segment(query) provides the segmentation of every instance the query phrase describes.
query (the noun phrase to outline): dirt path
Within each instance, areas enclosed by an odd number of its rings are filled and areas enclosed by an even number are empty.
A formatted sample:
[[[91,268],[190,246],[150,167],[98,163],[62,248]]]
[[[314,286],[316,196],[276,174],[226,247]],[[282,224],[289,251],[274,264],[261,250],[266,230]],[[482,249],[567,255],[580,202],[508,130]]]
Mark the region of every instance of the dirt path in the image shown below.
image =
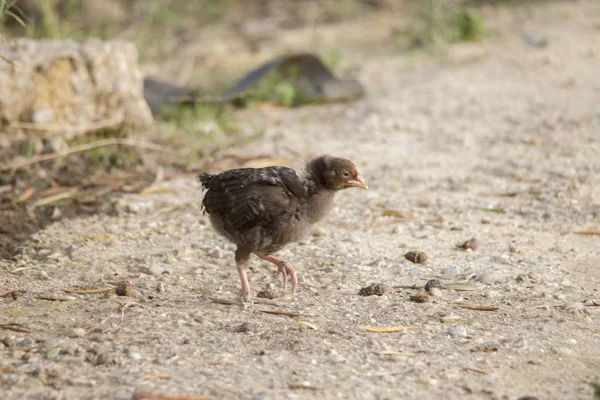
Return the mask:
[[[275,153],[297,161],[325,151],[354,159],[368,182],[370,190],[341,192],[331,215],[311,237],[281,253],[298,270],[300,286],[295,298],[283,297],[279,309],[307,314],[296,318],[262,313],[265,307],[216,304],[208,297],[235,298],[239,287],[231,249],[211,230],[199,209],[201,194],[193,178],[166,182],[171,192],[122,198],[114,204],[114,215],[61,221],[36,235],[16,262],[0,261],[0,287],[26,290],[16,301],[9,297],[0,300],[0,324],[18,323],[29,332],[0,331],[0,399],[130,399],[135,388],[171,395],[205,395],[230,399],[301,399],[305,398],[408,399],[548,398],[592,399],[591,381],[600,381],[600,308],[591,304],[600,301],[600,236],[576,235],[572,232],[600,223],[600,26],[600,4],[594,0],[496,12],[492,19],[498,26],[513,26],[549,40],[546,48],[529,47],[512,31],[484,43],[452,46],[444,56],[393,54],[364,57],[359,77],[369,89],[369,97],[357,103],[282,110],[248,111],[266,127],[266,136],[246,147],[247,154]],[[425,304],[408,300],[417,290],[404,288],[436,277],[447,283],[467,280],[477,291],[444,290]],[[105,294],[65,294],[62,289],[108,287],[126,279],[136,287],[127,297]],[[254,292],[273,282],[273,268],[254,260],[249,273]],[[358,297],[358,290],[375,281],[395,288],[384,296]],[[404,259],[405,251],[424,250],[431,260],[418,266]],[[481,247],[472,253],[457,249],[454,244],[477,236]],[[363,326],[419,327],[394,333],[372,333]],[[495,305],[497,311],[477,311],[459,308],[457,304]],[[406,219],[381,216],[384,209],[400,211]],[[69,298],[65,301],[39,300],[39,296]]]

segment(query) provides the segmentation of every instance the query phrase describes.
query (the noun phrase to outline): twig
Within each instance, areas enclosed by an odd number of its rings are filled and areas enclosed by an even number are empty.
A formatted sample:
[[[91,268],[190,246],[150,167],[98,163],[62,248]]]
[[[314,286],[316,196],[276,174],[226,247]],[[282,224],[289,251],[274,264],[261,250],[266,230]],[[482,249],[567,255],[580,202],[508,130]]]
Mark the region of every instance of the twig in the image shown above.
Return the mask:
[[[232,305],[240,303],[237,301],[226,299],[221,298],[209,297],[209,300],[219,304]]]
[[[160,152],[166,154],[172,154],[161,146],[150,142],[137,142],[131,139],[126,139],[110,138],[112,139],[101,140],[91,143],[73,147],[69,149],[60,152],[44,155],[34,157],[27,161],[15,164],[0,166],[0,172],[28,167],[35,164],[74,154],[91,150],[98,148],[119,145],[134,147]]]
[[[311,317],[311,315],[295,312],[280,311],[274,310],[257,310],[257,311],[269,314],[280,315],[292,317]]]
[[[371,332],[378,333],[390,333],[408,330],[414,330],[421,329],[421,327],[419,326],[384,326],[380,327],[372,326],[362,326],[361,328],[364,330]]]
[[[70,301],[76,300],[74,298],[58,297],[40,296],[38,296],[38,299],[42,300],[51,301],[57,301],[61,302]]]
[[[319,388],[309,385],[302,383],[297,383],[289,382],[288,385],[289,389],[295,390],[296,389],[300,389],[316,391],[320,389]]]
[[[483,375],[488,375],[488,372],[481,370],[476,369],[467,367],[466,366],[463,370],[472,372]]]
[[[458,307],[471,310],[486,311],[495,311],[499,310],[499,308],[495,306],[478,305],[464,304],[455,304],[456,307]]]
[[[64,289],[63,291],[67,293],[76,294],[95,294],[104,293],[112,290],[114,288],[110,287],[109,288],[95,289]]]
[[[155,394],[141,390],[136,390],[132,396],[131,400],[214,400],[214,396],[171,396],[160,394]]]
[[[148,374],[143,377],[144,380],[148,380],[157,379],[166,380],[171,379],[171,376],[168,374]]]
[[[148,339],[146,340],[158,339],[158,337],[157,336],[143,335],[131,335],[129,336],[117,336],[106,338],[109,340],[114,340],[114,341],[119,340],[123,340],[142,339]]]
[[[9,323],[7,324],[0,324],[0,328],[2,329],[9,330],[16,332],[25,333],[30,333],[32,332],[26,329],[18,327],[23,325],[14,323]]]
[[[582,230],[574,232],[574,234],[583,235],[600,235],[600,230],[599,230],[595,227],[589,227],[589,228]]]

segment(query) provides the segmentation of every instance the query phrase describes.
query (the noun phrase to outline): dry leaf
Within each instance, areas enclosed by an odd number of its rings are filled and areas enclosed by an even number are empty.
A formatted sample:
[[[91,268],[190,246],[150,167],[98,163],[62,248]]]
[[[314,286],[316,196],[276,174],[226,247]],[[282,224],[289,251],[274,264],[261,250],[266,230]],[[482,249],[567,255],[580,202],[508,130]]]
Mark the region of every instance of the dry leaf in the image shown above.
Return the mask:
[[[449,289],[457,291],[476,291],[480,290],[477,287],[470,283],[464,282],[453,282],[455,283],[450,283],[446,285],[445,286],[446,289]]]
[[[15,201],[18,205],[19,204],[26,202],[35,192],[35,188],[34,187],[30,187],[18,197]]]
[[[40,192],[40,197],[43,198],[63,193],[68,192],[74,191],[74,192],[78,190],[78,188],[76,187],[69,187],[55,186],[57,187],[52,187],[47,189]]]
[[[360,327],[364,330],[371,332],[380,333],[390,333],[408,330],[413,330],[420,329],[420,327],[418,326],[391,326],[385,327],[365,326]]]
[[[296,321],[293,323],[306,326],[314,330],[318,330],[318,327],[311,323],[304,321]]]
[[[34,205],[35,208],[39,207],[56,203],[65,200],[72,199],[74,196],[74,192],[64,192],[58,194],[41,199],[35,202]]]
[[[390,217],[401,218],[403,219],[407,217],[401,212],[396,210],[390,209],[383,209],[382,212],[382,216]]]

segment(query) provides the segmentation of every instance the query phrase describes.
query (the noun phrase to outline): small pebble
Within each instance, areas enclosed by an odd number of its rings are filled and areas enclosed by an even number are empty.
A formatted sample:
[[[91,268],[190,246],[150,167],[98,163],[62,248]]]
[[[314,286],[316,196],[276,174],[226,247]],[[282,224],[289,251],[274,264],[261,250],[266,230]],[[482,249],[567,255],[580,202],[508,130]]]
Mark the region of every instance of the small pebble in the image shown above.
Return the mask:
[[[218,259],[223,258],[223,251],[219,248],[214,248],[209,251],[208,254],[210,257]]]
[[[369,296],[376,295],[381,296],[385,294],[387,292],[391,291],[391,287],[385,284],[381,283],[373,283],[368,286],[364,287],[359,290],[358,295],[363,296]]]
[[[440,297],[443,295],[442,291],[438,288],[436,287],[434,287],[430,289],[429,294],[430,296],[435,297]]]
[[[161,275],[162,274],[164,270],[163,267],[157,264],[154,264],[146,268],[145,269],[144,273],[145,272],[150,275],[157,276]]]
[[[136,352],[132,352],[128,353],[129,358],[136,361],[140,360],[142,357],[140,353]]]
[[[351,234],[344,240],[351,243],[357,243],[355,244],[361,243],[361,239],[360,238],[357,234]]]
[[[86,331],[84,328],[80,328],[73,328],[70,333],[69,336],[69,337],[73,338],[78,337],[83,337],[86,335]]]
[[[29,118],[30,122],[40,124],[49,123],[53,122],[54,118],[54,110],[49,107],[42,107],[34,109],[30,112]]]
[[[273,290],[267,289],[268,290],[263,290],[258,292],[256,297],[269,299],[273,299],[277,298],[277,296],[275,292]]]
[[[166,290],[165,286],[163,282],[159,282],[157,285],[156,290],[159,293],[164,293]]]
[[[133,202],[126,205],[126,211],[127,211],[134,214],[138,214],[142,212],[144,210],[148,208],[148,204],[141,202]]]
[[[463,326],[457,325],[459,326],[452,326],[448,328],[447,332],[450,336],[455,337],[467,337],[468,333],[467,329]]]
[[[52,211],[51,217],[49,217],[53,220],[57,220],[61,218],[62,217],[62,213],[60,209],[58,207],[54,207]]]
[[[419,251],[410,251],[412,252],[407,252],[404,256],[407,260],[411,261],[411,262],[419,264],[424,263],[428,260],[428,256],[423,252]]]
[[[328,233],[328,231],[322,227],[317,227],[312,233],[313,236],[316,237],[323,237],[327,235]]]
[[[472,239],[466,241],[461,244],[458,244],[457,247],[467,250],[469,250],[469,249],[473,251],[477,250],[479,247],[479,242],[476,238],[472,238]]]
[[[241,333],[246,333],[254,331],[254,327],[251,323],[247,322],[245,322],[243,323],[234,329],[234,332]]]
[[[420,292],[416,294],[410,296],[410,300],[417,303],[425,303],[429,301],[429,295],[425,292]]]
[[[442,282],[438,279],[430,279],[432,280],[428,280],[424,287],[424,290],[429,293],[431,294],[430,291],[431,289],[436,288],[440,289],[444,287],[443,286]]]
[[[113,353],[100,353],[96,359],[95,364],[98,365],[108,365],[115,364],[115,360],[113,355],[111,354]]]
[[[498,273],[492,272],[486,272],[479,274],[477,277],[477,281],[488,284],[500,281],[502,277]]]
[[[33,346],[35,343],[35,342],[32,338],[26,337],[17,342],[17,345],[20,347],[25,347],[25,348]],[[9,346],[7,345],[7,347],[11,347]],[[6,346],[6,343],[5,344]]]
[[[441,274],[445,276],[454,276],[460,274],[460,269],[456,267],[446,267],[441,270]]]
[[[48,275],[46,271],[42,270],[37,272],[36,277],[40,280],[48,280],[51,278]]]
[[[117,286],[115,291],[117,295],[121,296],[125,296],[127,295],[129,291],[133,289],[133,284],[132,284],[128,282],[120,282]]]

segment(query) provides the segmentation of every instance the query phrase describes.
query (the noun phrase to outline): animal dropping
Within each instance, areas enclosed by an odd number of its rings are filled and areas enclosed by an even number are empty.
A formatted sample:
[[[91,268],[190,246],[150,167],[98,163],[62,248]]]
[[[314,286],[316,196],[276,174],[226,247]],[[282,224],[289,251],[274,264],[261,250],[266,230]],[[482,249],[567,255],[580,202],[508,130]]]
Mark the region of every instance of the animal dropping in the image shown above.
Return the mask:
[[[306,163],[304,174],[298,175],[293,169],[281,166],[233,169],[216,174],[204,172],[199,175],[199,180],[206,191],[202,204],[203,211],[208,214],[211,224],[217,232],[236,245],[235,260],[241,283],[241,295],[244,301],[268,303],[269,299],[251,297],[245,270],[252,253],[277,267],[276,277],[282,274],[284,291],[290,281],[292,294],[297,287],[297,278],[294,270],[288,263],[272,256],[288,244],[299,240],[309,233],[311,226],[323,218],[331,208],[335,194],[341,190],[354,187],[368,189],[367,184],[354,164],[349,160],[329,155],[322,155]]]

